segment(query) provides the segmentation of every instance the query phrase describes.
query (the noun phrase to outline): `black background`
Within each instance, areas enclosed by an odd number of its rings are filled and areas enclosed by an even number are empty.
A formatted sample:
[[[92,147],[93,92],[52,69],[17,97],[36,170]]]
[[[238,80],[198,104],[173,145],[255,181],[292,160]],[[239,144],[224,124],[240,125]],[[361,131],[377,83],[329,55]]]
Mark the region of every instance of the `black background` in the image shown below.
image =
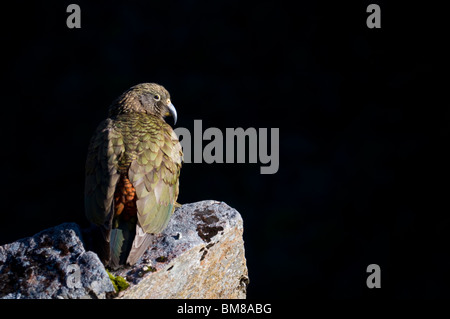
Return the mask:
[[[204,127],[280,128],[280,169],[275,175],[260,175],[260,164],[186,164],[182,167],[179,202],[185,203],[208,199],[224,201],[239,211],[244,218],[246,251],[250,280],[248,298],[297,298],[301,297],[362,298],[391,298],[448,297],[450,280],[447,147],[450,115],[447,101],[437,98],[447,85],[436,77],[441,73],[440,44],[446,41],[439,32],[439,7],[408,2],[371,1],[381,6],[382,29],[368,29],[366,8],[370,1],[336,2],[230,1],[138,1],[97,3],[74,1],[81,6],[81,29],[67,29],[66,22],[68,1],[25,3],[3,9],[2,68],[2,220],[0,224],[0,245],[64,222],[73,221],[85,225],[83,206],[84,165],[89,139],[99,122],[105,118],[110,102],[130,86],[143,82],[157,82],[168,88],[179,115],[177,126],[193,129],[193,119],[201,119]],[[366,267],[373,263],[381,265],[383,288],[370,290],[366,286]]]

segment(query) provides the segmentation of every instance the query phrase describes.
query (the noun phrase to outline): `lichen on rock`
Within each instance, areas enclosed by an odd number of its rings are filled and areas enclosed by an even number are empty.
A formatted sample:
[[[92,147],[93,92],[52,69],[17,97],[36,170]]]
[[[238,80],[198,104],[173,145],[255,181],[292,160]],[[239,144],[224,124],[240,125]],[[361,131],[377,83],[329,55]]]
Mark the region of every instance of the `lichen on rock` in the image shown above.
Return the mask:
[[[162,234],[155,235],[153,243],[137,264],[130,268],[119,269],[115,274],[120,274],[130,282],[130,287],[121,294],[119,298],[245,298],[249,281],[246,263],[243,236],[243,220],[238,212],[223,202],[209,200],[184,205],[175,211],[167,227]],[[145,267],[153,267],[156,271],[146,273],[141,270]]]
[[[96,254],[85,251],[81,239],[81,233],[78,225],[71,223],[67,223],[43,231],[33,236],[19,240],[13,243],[0,246],[0,298],[11,299],[37,299],[60,298],[104,298],[107,293],[114,290],[106,272]]]
[[[66,223],[43,231],[33,236],[0,247],[0,298],[129,298],[245,298],[249,281],[243,239],[243,220],[238,212],[223,202],[209,200],[184,205],[175,211],[167,227],[162,234],[155,235],[152,244],[137,263],[108,273],[96,254],[84,249],[79,226],[73,223]]]

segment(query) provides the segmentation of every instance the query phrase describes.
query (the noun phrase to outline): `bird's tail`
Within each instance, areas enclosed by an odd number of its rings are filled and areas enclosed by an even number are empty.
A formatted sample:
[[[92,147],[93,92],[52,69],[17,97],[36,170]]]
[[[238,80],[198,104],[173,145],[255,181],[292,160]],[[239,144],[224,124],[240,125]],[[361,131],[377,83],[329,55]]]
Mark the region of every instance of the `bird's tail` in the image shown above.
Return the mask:
[[[109,265],[113,270],[117,269],[126,262],[128,256],[128,252],[131,250],[133,241],[135,237],[136,231],[134,226],[130,222],[123,220],[118,219],[116,223],[112,223],[117,227],[111,229],[111,232],[109,246],[111,258],[110,257]]]
[[[127,263],[131,265],[134,265],[144,253],[146,250],[151,244],[155,235],[147,233],[138,225],[140,224],[136,224],[136,233],[133,241],[132,246],[127,259]]]
[[[123,231],[120,229],[113,229],[111,230],[110,241],[110,251],[111,257],[109,262],[109,266],[113,269],[117,269],[119,267],[120,263],[120,256],[121,254],[124,241]]]

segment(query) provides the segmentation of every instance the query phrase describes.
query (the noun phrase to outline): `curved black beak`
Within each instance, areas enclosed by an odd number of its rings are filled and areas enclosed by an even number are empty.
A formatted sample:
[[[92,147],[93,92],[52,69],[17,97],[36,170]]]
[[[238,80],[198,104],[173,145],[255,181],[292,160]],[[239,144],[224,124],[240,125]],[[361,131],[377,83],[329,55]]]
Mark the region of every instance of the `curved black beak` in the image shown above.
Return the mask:
[[[176,124],[177,120],[177,112],[173,104],[171,102],[168,106],[169,112],[172,117],[173,117],[174,121],[174,125]]]

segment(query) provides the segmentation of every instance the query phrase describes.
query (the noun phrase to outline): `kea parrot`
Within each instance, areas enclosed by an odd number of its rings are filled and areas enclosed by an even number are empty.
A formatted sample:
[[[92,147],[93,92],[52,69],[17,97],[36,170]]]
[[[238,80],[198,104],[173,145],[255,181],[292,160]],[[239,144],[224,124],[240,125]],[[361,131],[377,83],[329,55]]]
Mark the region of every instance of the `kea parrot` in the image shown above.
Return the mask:
[[[134,265],[152,243],[153,234],[161,233],[167,225],[175,209],[179,205],[176,201],[179,193],[179,177],[183,157],[181,144],[171,126],[165,122],[164,117],[171,114],[176,124],[177,116],[176,109],[171,102],[169,93],[163,86],[153,83],[143,83],[132,87],[126,91],[113,102],[109,108],[109,117],[100,123],[90,141],[85,170],[85,211],[87,218],[94,226],[96,230],[92,235],[93,249],[105,265],[115,269],[127,264]]]

